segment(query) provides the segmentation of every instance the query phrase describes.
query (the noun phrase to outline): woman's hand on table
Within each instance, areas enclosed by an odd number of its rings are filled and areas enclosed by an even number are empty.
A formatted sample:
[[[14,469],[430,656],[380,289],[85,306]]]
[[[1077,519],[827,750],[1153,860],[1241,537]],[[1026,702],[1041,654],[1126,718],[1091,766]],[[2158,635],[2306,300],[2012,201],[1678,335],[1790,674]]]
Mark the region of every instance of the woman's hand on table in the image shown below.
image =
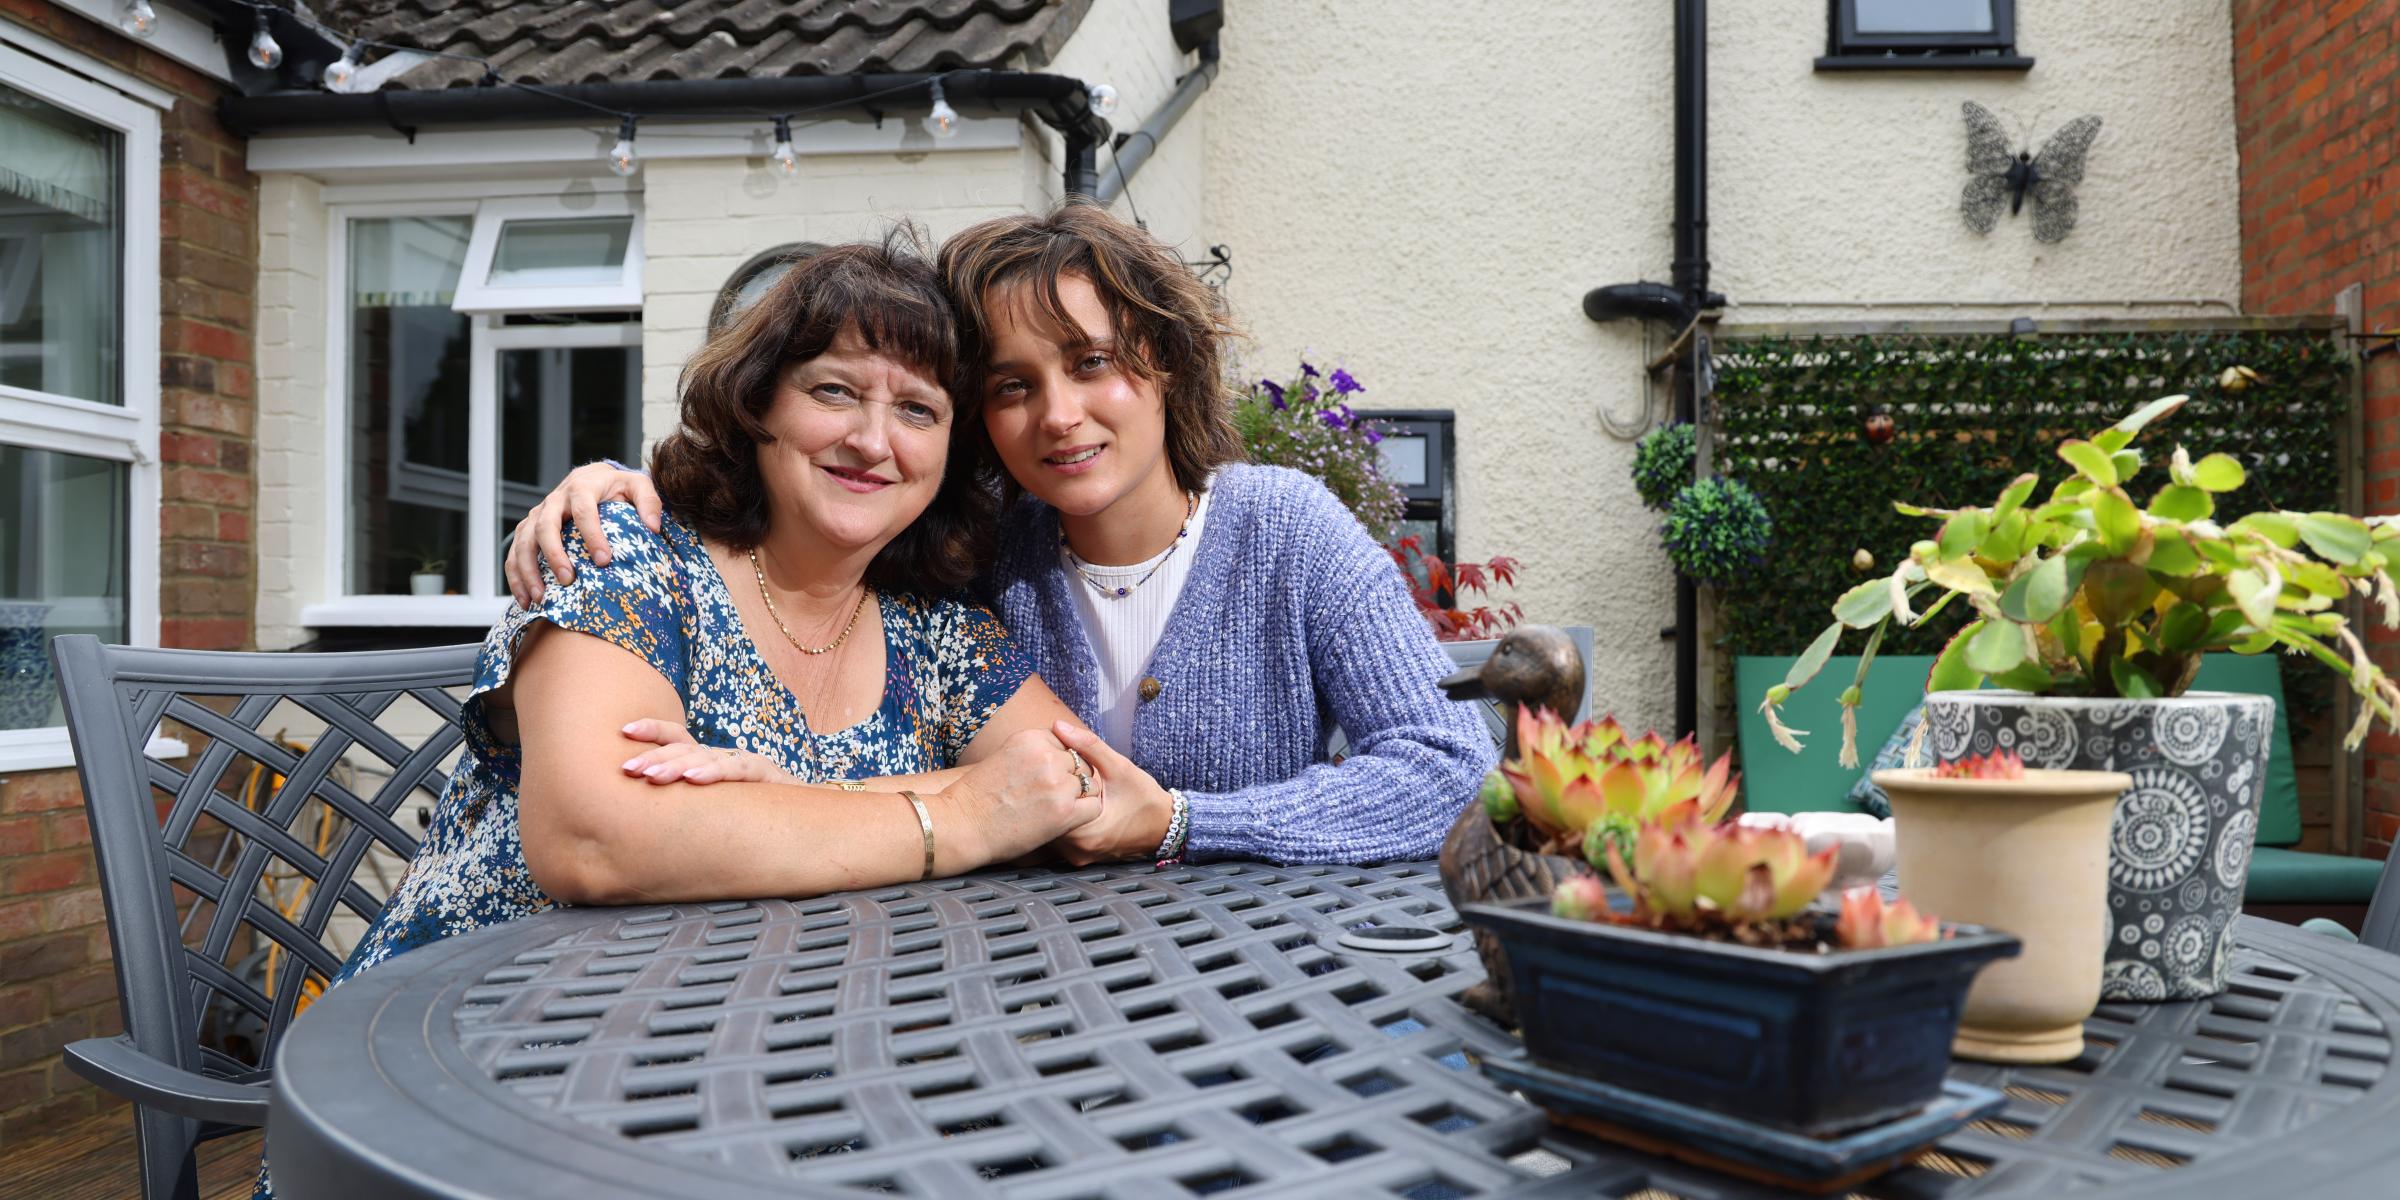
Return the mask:
[[[1173,797],[1148,774],[1107,744],[1099,735],[1069,721],[1058,721],[1052,731],[1061,744],[1080,753],[1092,769],[1095,785],[1107,797],[1097,818],[1071,829],[1057,839],[1053,847],[1069,864],[1077,866],[1153,858],[1167,834],[1173,814]]]
[[[1105,794],[1102,780],[1095,769],[1087,785],[1077,777],[1075,761],[1061,741],[1048,730],[1027,728],[1009,737],[998,752],[966,768],[957,780],[938,793],[943,801],[944,815],[935,818],[939,874],[951,874],[1018,859],[1102,815]]]
[[[768,758],[752,752],[700,745],[685,727],[671,721],[643,718],[626,724],[621,730],[630,741],[652,745],[621,764],[623,772],[661,786],[678,782],[704,784],[724,782],[805,783]]]
[[[661,532],[663,503],[646,473],[622,470],[608,463],[591,463],[575,469],[518,523],[504,562],[504,573],[511,595],[520,607],[531,608],[545,592],[540,565],[545,558],[561,584],[574,580],[574,558],[565,551],[563,535],[570,518],[583,537],[593,564],[608,565],[612,555],[599,514],[599,505],[612,499],[633,503],[645,525],[655,532]]]

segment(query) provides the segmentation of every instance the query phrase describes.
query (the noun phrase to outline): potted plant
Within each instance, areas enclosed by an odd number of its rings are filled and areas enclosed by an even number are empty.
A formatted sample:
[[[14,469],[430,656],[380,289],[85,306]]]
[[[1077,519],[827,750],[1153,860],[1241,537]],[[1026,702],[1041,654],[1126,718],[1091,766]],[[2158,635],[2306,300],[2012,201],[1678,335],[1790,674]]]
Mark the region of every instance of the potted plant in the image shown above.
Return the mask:
[[[445,594],[447,587],[447,562],[443,559],[421,554],[417,558],[417,565],[409,578],[411,594],[415,596],[439,596]]]
[[[1901,887],[1915,899],[1955,919],[2009,931],[2022,941],[2022,955],[1982,972],[1969,992],[1952,1052],[1961,1057],[2012,1063],[2052,1063],[2073,1060],[2084,1050],[2083,1022],[2100,1000],[2103,963],[2110,929],[2092,916],[2106,904],[2111,822],[2117,798],[2132,781],[2122,772],[2028,770],[2014,753],[2004,749],[1931,767],[1877,771],[1874,779],[1891,800],[1898,826],[1897,862]]]
[[[1445,839],[1440,858],[1441,878],[1453,906],[1547,898],[1561,881],[1593,874],[1610,842],[1628,850],[1642,822],[1689,816],[1713,824],[1724,816],[1739,792],[1729,753],[1705,766],[1694,738],[1669,743],[1655,731],[1635,738],[1612,717],[1569,726],[1557,713],[1567,705],[1561,693],[1547,697],[1549,703],[1517,702],[1506,762],[1486,778],[1479,803],[1468,806]],[[1510,969],[1498,940],[1479,932],[1475,938],[1487,971],[1487,981],[1468,994],[1467,1002],[1503,1020],[1515,1020],[1509,1005]],[[1529,626],[1511,637],[1549,632],[1565,643],[1562,632]],[[1511,700],[1531,701],[1542,694],[1537,690]],[[1493,662],[1508,667],[1507,655],[1495,655]]]
[[[1891,574],[1848,590],[1832,606],[1835,619],[1761,705],[1778,740],[1797,750],[1799,734],[1776,720],[1776,706],[1820,670],[1847,630],[1871,630],[1857,678],[1843,694],[1843,765],[1856,767],[1854,712],[1872,655],[1889,623],[1920,624],[1963,596],[1973,616],[1945,646],[1929,674],[1923,733],[1938,759],[2008,747],[2035,768],[2112,768],[2132,778],[2115,811],[2110,868],[2110,936],[2103,995],[2118,999],[2193,999],[2222,992],[2263,790],[2273,702],[2260,697],[2188,692],[2202,653],[2305,653],[2342,674],[2363,703],[2347,744],[2355,749],[2376,715],[2399,728],[2400,694],[2334,606],[2351,591],[2374,598],[2386,623],[2400,627],[2400,593],[2388,573],[2395,518],[2267,510],[2228,520],[2217,516],[2215,497],[2243,485],[2244,467],[2224,453],[2193,460],[2181,446],[2166,459],[2165,481],[2143,505],[2126,488],[2146,466],[2134,438],[2187,402],[2180,394],[2155,401],[2090,437],[2063,440],[2057,454],[2073,471],[2037,503],[2038,474],[2019,475],[1988,508],[1932,509],[1902,504],[1901,512],[1941,520],[1937,537],[1918,542]]]
[[[1610,876],[1627,901],[1620,905],[1594,876],[1565,881],[1549,901],[1467,905],[1461,916],[1504,941],[1513,974],[1512,991],[1529,1060],[1557,1073],[1819,1140],[1918,1113],[1941,1094],[1967,986],[1984,963],[2016,952],[2015,938],[1986,930],[1942,925],[1904,901],[1887,905],[1873,887],[1846,892],[1839,916],[1809,907],[1835,871],[1834,851],[1809,855],[1800,836],[1784,830],[1710,823],[1687,803],[1665,819],[1640,826],[1628,855],[1612,834],[1600,837]]]

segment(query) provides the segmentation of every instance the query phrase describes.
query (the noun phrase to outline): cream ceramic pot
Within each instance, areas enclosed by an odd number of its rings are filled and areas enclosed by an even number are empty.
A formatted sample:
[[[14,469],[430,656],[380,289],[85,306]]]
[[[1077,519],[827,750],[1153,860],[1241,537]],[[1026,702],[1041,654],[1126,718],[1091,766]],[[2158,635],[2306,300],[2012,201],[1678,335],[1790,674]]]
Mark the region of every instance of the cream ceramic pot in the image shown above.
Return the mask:
[[[2117,798],[2133,781],[2123,772],[2030,770],[2019,780],[1938,779],[1923,768],[1878,771],[1873,780],[1889,795],[1894,815],[1900,891],[1915,906],[1948,922],[1974,923],[2016,935],[2024,943],[2021,956],[1987,965],[1972,986],[1953,1052],[1962,1057],[2009,1063],[2047,1063],[2073,1060],[2083,1049],[2082,1023],[2100,999],[2103,965],[2111,929],[2108,898],[2111,823]]]

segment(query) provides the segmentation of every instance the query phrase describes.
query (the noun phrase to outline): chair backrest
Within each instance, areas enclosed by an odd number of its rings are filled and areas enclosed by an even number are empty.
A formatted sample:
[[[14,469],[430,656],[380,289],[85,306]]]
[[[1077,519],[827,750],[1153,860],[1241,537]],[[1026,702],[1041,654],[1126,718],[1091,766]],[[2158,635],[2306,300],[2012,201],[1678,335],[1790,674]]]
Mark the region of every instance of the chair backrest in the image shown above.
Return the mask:
[[[2388,854],[2360,930],[2360,942],[2390,953],[2400,954],[2400,848]]]
[[[143,1054],[233,1080],[263,1077],[277,1041],[303,1003],[335,975],[346,951],[327,939],[339,913],[355,927],[377,916],[418,842],[403,807],[440,796],[461,744],[460,700],[473,675],[477,646],[335,654],[228,653],[127,648],[81,635],[59,637],[51,645],[98,859],[126,1030]]]

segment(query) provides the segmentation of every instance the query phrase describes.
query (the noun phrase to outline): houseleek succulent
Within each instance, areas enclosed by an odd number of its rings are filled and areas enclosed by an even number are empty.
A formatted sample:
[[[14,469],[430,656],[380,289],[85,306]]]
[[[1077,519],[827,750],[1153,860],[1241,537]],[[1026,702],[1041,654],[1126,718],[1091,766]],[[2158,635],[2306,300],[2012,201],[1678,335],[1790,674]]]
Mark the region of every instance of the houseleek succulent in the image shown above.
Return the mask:
[[[1838,848],[1810,855],[1803,838],[1787,830],[1726,824],[1718,826],[1687,818],[1679,822],[1645,824],[1636,836],[1630,860],[1611,843],[1606,848],[1607,868],[1616,886],[1632,901],[1620,912],[1597,877],[1580,876],[1560,884],[1552,896],[1552,913],[1566,918],[1639,926],[1761,945],[1793,942],[1794,923],[1833,878]],[[1942,937],[1937,919],[1920,914],[1904,901],[1886,906],[1873,888],[1858,888],[1845,895],[1835,937],[1845,949],[1895,946]],[[1801,939],[1815,936],[1809,926],[1801,925]]]
[[[1606,825],[1619,838],[1632,829],[1655,822],[1680,823],[1687,818],[1711,824],[1721,819],[1737,795],[1739,776],[1731,770],[1730,753],[1706,765],[1696,742],[1691,736],[1670,744],[1654,731],[1635,739],[1612,716],[1570,726],[1553,713],[1525,706],[1517,713],[1519,756],[1499,768],[1522,815],[1561,853],[1584,853],[1593,831]],[[1486,789],[1487,812],[1494,810],[1494,796]]]
[[[1859,886],[1843,892],[1837,931],[1838,940],[1846,948],[1860,949],[1903,945],[1937,940],[1948,935],[1935,917],[1917,912],[1907,900],[1884,901],[1878,889],[1872,886]]]

